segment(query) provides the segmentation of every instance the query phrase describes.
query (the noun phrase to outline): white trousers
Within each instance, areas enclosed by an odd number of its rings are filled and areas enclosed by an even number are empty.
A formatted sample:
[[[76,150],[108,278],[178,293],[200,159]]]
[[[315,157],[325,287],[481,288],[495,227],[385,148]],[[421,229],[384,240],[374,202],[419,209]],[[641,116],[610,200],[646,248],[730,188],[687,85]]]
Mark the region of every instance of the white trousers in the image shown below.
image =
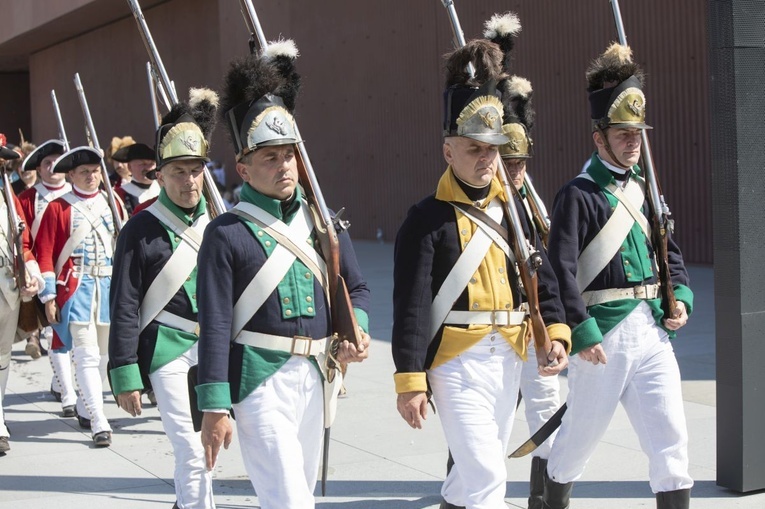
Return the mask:
[[[541,376],[538,371],[536,353],[532,343],[528,349],[528,358],[522,365],[520,387],[525,409],[525,413],[530,435],[538,431],[552,416],[560,406],[560,386],[558,376]],[[555,432],[533,452],[533,456],[547,459],[556,434]]]
[[[53,390],[61,393],[61,401],[62,407],[74,405],[77,400],[77,395],[72,378],[71,353],[60,350],[53,350],[51,347],[53,339],[53,329],[49,326],[42,330],[41,336],[46,339],[48,346],[48,357],[53,371],[53,375],[51,385]]]
[[[91,421],[91,431],[93,435],[103,431],[112,431],[103,409],[103,382],[106,366],[109,325],[96,325],[94,321],[86,325],[69,324],[69,328],[73,339],[72,357],[75,365],[75,378],[80,397],[77,402],[77,411],[80,416],[89,417]],[[82,405],[87,413],[83,415]]]
[[[256,492],[261,509],[312,509],[316,506],[313,494],[317,480],[323,440],[323,387],[321,377],[316,367],[306,358],[293,356],[274,374],[238,404],[233,405],[241,450],[246,470]]]
[[[551,451],[547,468],[550,478],[559,483],[566,483],[578,480],[584,471],[586,464],[611,421],[617,406],[621,402],[639,439],[642,450],[648,455],[650,485],[654,493],[691,488],[693,482],[688,473],[687,432],[683,403],[680,373],[671,344],[666,333],[656,325],[650,309],[645,303],[641,303],[615,328],[605,335],[602,345],[607,356],[607,364],[594,365],[575,356],[570,359],[568,408]]]
[[[16,334],[19,312],[18,308],[13,310],[8,306],[4,296],[0,295],[0,437],[8,437],[10,434],[5,422],[2,402],[6,391],[10,370],[12,348]]]
[[[507,475],[505,462],[506,452],[514,418],[521,373],[521,359],[498,332],[491,332],[477,344],[455,358],[435,368],[428,371],[428,378],[448,446],[455,462],[443,485],[441,493],[446,502],[471,509],[506,509],[505,499]]]
[[[197,344],[187,352],[148,376],[156,397],[163,428],[172,445],[175,459],[174,481],[177,504],[180,509],[215,509],[212,490],[212,473],[207,471],[200,433],[194,432],[191,418],[187,376],[190,367],[197,364]]]

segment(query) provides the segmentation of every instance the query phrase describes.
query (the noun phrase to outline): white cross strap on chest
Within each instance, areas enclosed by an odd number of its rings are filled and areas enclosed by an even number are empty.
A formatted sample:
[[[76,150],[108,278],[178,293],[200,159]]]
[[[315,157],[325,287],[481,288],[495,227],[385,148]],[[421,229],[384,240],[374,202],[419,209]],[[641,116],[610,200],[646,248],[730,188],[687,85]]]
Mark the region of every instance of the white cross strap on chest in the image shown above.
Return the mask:
[[[283,244],[277,243],[275,248],[242,293],[234,307],[232,325],[232,337],[236,338],[242,331],[245,325],[260,308],[267,299],[276,289],[278,285],[286,275],[294,262],[298,257]],[[287,225],[253,205],[245,202],[240,202],[230,211],[253,222],[259,218],[266,219],[272,227],[276,222],[283,235],[290,239],[299,239],[294,243],[296,251],[303,244],[308,245],[313,227],[306,206],[301,205],[301,213],[296,214],[291,223]],[[325,275],[322,280],[327,280]]]
[[[463,250],[457,261],[445,279],[431,305],[429,340],[433,339],[451,310],[454,303],[466,288],[471,278],[476,271],[487,254],[493,242],[492,237],[483,229],[478,226],[467,245]],[[494,220],[499,223],[503,213],[501,204],[495,198],[487,207],[486,213]]]
[[[577,267],[577,285],[581,294],[595,278],[609,263],[618,252],[622,244],[627,237],[637,217],[642,217],[643,222],[638,222],[648,237],[646,218],[639,211],[645,201],[645,188],[643,182],[630,179],[623,192],[617,188],[615,194],[612,189],[617,187],[610,183],[607,188],[619,201],[605,225],[585,248],[578,258]],[[580,174],[576,177],[594,181],[587,172]]]
[[[71,194],[67,194],[62,197],[85,218],[72,233],[65,243],[59,256],[56,262],[55,270],[56,276],[60,275],[63,266],[70,257],[78,245],[93,231],[100,237],[104,246],[107,255],[111,257],[113,253],[113,247],[111,244],[111,232],[109,232],[101,216],[109,204],[104,200],[100,200],[95,203],[93,209],[89,209],[82,204],[84,203]]]
[[[452,203],[453,206],[467,217],[486,234],[490,237],[495,244],[503,251],[506,257],[510,259],[513,264],[516,261],[514,253],[510,246],[506,237],[508,234],[505,228],[501,226],[502,208],[501,204],[497,201],[491,201],[486,210],[499,208],[500,213],[498,221],[487,213],[485,218],[481,218],[480,215],[472,213],[474,210],[481,211],[472,207],[463,207],[456,204]],[[505,230],[504,236],[499,232]],[[493,225],[488,223],[488,221],[493,221]]]
[[[148,188],[143,188],[138,186],[132,181],[128,183],[121,186],[125,193],[130,195],[136,198],[139,203],[144,203],[158,194],[157,189],[153,184]]]
[[[43,206],[38,210],[36,210],[35,218],[31,226],[31,238],[36,240],[44,213],[51,201],[66,193],[66,186],[62,186],[62,188],[58,190],[51,190],[45,187],[41,182],[32,187],[34,187],[37,191],[37,199],[43,202]]]
[[[188,279],[196,266],[197,256],[202,241],[202,237],[205,228],[209,222],[209,216],[205,213],[198,217],[191,226],[187,225],[160,202],[156,201],[150,206],[146,210],[171,229],[181,240],[178,245],[151,284],[145,294],[139,310],[139,333],[145,329],[151,321],[155,319]]]

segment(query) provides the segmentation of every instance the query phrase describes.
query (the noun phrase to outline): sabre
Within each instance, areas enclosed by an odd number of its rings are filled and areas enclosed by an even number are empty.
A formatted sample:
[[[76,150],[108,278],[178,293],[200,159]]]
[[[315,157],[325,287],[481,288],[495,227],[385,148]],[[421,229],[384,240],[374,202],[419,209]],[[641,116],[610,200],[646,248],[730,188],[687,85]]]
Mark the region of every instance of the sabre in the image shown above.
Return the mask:
[[[530,247],[523,231],[519,214],[515,203],[511,203],[511,198],[519,193],[508,177],[507,170],[503,160],[498,157],[500,167],[498,173],[499,180],[508,199],[503,208],[507,214],[515,242],[512,244],[520,271],[521,280],[526,292],[538,363],[542,367],[558,365],[556,360],[551,361],[548,356],[552,349],[551,341],[543,320],[539,306],[537,288],[537,269],[542,265],[542,259],[539,252]],[[454,4],[453,0],[441,0],[447,10],[455,39],[461,47],[466,44]],[[467,70],[474,78],[476,70],[470,65]]]
[[[100,147],[95,129],[85,94],[83,86],[78,73],[74,75],[74,81],[82,111],[86,124],[86,135],[90,146],[101,153],[100,165],[103,182],[107,197],[107,199],[113,219],[115,230],[115,236],[119,233],[122,228],[122,219],[116,204],[112,188],[109,184],[109,180],[108,171],[105,164],[103,156],[103,152]]]
[[[64,150],[65,152],[70,150],[70,145],[66,134],[64,125],[61,113],[57,99],[56,95],[55,90],[51,89],[51,97],[56,118],[59,132],[59,137],[64,144]]]
[[[139,31],[150,60],[150,65],[152,69],[152,78],[160,97],[168,110],[179,102],[178,96],[173,83],[169,77],[153,39],[138,1],[134,0],[127,0],[138,26]],[[210,205],[210,216],[216,217],[226,211],[226,207],[215,182],[207,166],[203,168],[204,184],[203,192]],[[153,104],[158,105],[156,99]]]
[[[649,191],[648,196],[652,211],[652,243],[657,251],[656,255],[664,304],[669,317],[674,317],[677,305],[669,271],[668,252],[668,234],[674,232],[674,220],[670,218],[671,213],[662,193],[654,165],[650,143],[645,129],[641,129],[641,147],[647,185]],[[620,45],[627,46],[627,39],[618,0],[610,0]]]

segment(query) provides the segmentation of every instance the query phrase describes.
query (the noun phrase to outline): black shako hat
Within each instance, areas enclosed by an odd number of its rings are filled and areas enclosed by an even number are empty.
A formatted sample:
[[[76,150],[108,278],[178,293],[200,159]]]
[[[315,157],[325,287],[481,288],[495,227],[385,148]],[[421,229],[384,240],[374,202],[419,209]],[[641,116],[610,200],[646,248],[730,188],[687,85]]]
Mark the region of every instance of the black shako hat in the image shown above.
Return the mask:
[[[155,160],[156,156],[155,151],[147,145],[142,143],[134,143],[134,144],[121,148],[112,155],[112,159],[119,162],[126,163],[135,160]]]
[[[455,136],[465,137],[493,145],[503,145],[509,141],[502,133],[503,108],[497,88],[498,83],[507,77],[502,68],[503,53],[499,46],[487,40],[478,39],[469,41],[466,45],[456,50],[447,57],[447,76],[444,97],[445,107],[444,111],[443,132],[444,137]],[[467,69],[470,63],[473,67],[476,75],[472,78]]]
[[[300,142],[293,116],[297,94],[300,86],[300,78],[294,67],[294,62],[299,54],[295,43],[291,40],[280,40],[268,44],[260,54],[252,54],[232,62],[228,72],[225,77],[225,84],[222,91],[220,111],[228,129],[235,149],[237,160],[260,147],[293,144]]]
[[[646,99],[642,89],[644,85],[644,72],[632,59],[632,50],[628,47],[613,42],[604,53],[592,62],[586,74],[593,131],[610,127],[652,129],[645,123],[646,109]]]
[[[84,146],[74,148],[61,155],[53,164],[52,172],[57,173],[66,173],[82,165],[99,164],[102,160],[101,152],[91,147]]]
[[[158,170],[167,163],[179,160],[198,160],[209,162],[208,152],[210,147],[210,138],[215,126],[218,103],[218,96],[214,91],[204,88],[191,88],[189,92],[189,101],[176,104],[163,118],[160,126],[156,133],[156,161]]]
[[[56,139],[51,139],[41,144],[27,156],[22,164],[21,171],[31,171],[36,169],[41,166],[43,159],[52,155],[62,155],[65,151],[65,144],[63,141]]]

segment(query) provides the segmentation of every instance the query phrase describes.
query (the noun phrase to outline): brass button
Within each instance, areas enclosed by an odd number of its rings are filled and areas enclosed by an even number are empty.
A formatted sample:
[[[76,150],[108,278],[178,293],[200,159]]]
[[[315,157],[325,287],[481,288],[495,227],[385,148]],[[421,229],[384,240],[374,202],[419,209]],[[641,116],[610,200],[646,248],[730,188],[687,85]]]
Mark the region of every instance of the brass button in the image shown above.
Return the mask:
[[[630,264],[629,260],[625,260],[624,263],[626,265],[630,265]]]
[[[309,306],[307,309],[307,312],[311,313],[313,312],[313,308]]]
[[[477,309],[479,306],[480,305],[476,302],[477,303],[473,303],[472,307],[474,308],[472,309]]]
[[[196,299],[197,298],[196,294],[193,294],[192,297],[192,299]]]
[[[310,272],[306,272],[304,275],[305,278],[307,279],[311,279],[311,274]]]
[[[176,236],[175,239],[176,242],[179,242],[180,241],[180,237]]]
[[[285,310],[285,316],[290,316],[292,313],[293,312],[289,309]]]
[[[186,278],[186,281],[189,282],[191,281],[191,277],[190,276]]]
[[[632,278],[632,273],[630,272],[626,274],[626,277],[630,278],[631,276]]]
[[[310,303],[311,301],[312,303],[312,297],[310,296],[306,296],[306,301]]]
[[[268,240],[267,239],[264,243],[266,247],[270,247],[271,246],[271,242]]]
[[[257,237],[262,237],[264,234],[265,233],[261,230],[257,231]]]
[[[290,301],[291,300],[287,297],[286,296],[283,300],[284,305],[285,304],[288,304]]]

